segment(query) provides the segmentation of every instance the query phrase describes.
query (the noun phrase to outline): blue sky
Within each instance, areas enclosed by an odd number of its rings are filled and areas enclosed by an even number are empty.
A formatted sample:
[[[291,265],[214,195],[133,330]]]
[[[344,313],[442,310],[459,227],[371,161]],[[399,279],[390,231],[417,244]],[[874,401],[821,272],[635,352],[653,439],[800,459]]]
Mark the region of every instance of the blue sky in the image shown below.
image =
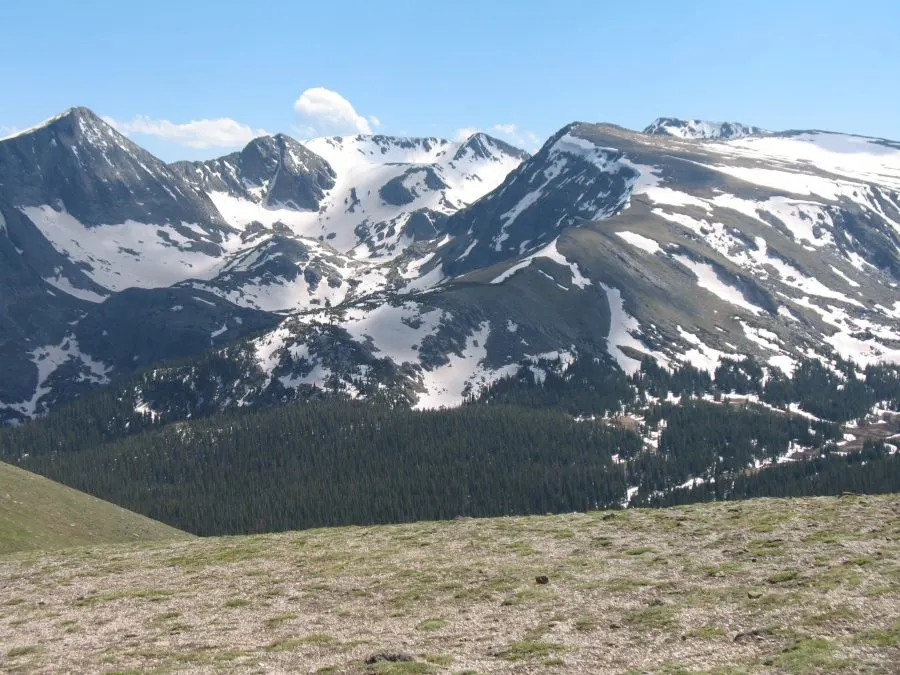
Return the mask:
[[[605,121],[640,129],[659,115],[741,121],[771,129],[819,128],[900,139],[900,4],[894,0],[745,2],[496,1],[264,2],[161,0],[140,3],[95,1],[4,0],[0,5],[0,69],[5,97],[0,110],[0,134],[29,126],[74,105],[86,105],[113,121],[143,146],[167,160],[212,157],[243,145],[254,133],[279,131],[299,136],[368,131],[390,134],[456,136],[466,129],[482,129],[531,149],[570,120]]]

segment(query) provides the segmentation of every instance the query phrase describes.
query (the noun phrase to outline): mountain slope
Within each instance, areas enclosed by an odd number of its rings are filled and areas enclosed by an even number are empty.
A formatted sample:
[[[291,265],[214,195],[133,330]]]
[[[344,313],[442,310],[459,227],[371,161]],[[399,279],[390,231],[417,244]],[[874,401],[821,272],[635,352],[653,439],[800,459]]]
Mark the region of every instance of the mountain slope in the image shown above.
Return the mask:
[[[189,538],[186,533],[11,465],[0,462],[0,554],[17,551],[50,549],[77,546],[112,544]]]
[[[689,363],[712,374],[723,359],[750,355],[769,368],[790,373],[803,358],[851,359],[859,364],[900,361],[900,266],[900,151],[888,141],[813,132],[791,132],[723,141],[684,139],[637,133],[608,125],[573,124],[563,129],[488,195],[448,218],[440,246],[414,264],[409,282],[391,292],[293,316],[268,335],[242,347],[243,358],[290,397],[304,388],[325,387],[353,397],[389,385],[420,408],[457,404],[525,363],[552,356],[602,359],[632,374],[648,356],[667,366]]]
[[[228,243],[237,237],[205,195],[193,190],[164,164],[120,134],[86,108],[74,108],[35,127],[0,141],[0,357],[6,376],[0,386],[0,421],[14,421],[40,412],[56,402],[78,394],[83,388],[105,383],[114,373],[107,354],[84,346],[119,329],[130,316],[151,310],[149,305],[117,301],[117,294],[130,288],[155,289],[213,269]],[[218,315],[246,321],[253,330],[264,326],[253,312],[220,305]],[[116,306],[126,310],[90,334],[84,329]],[[134,344],[117,344],[117,351],[131,351],[133,366],[147,361]],[[210,326],[202,319],[197,325],[208,335],[222,324]],[[169,338],[177,343],[182,333],[176,327]],[[197,354],[196,350],[180,350],[182,356]],[[213,345],[207,338],[201,349]]]
[[[218,401],[293,400],[323,390],[349,397],[389,396],[424,408],[456,405],[526,364],[548,359],[595,358],[633,374],[648,356],[669,368],[688,363],[712,374],[723,360],[752,356],[770,370],[789,372],[809,356],[833,365],[837,356],[861,364],[900,360],[900,302],[897,291],[900,250],[900,151],[887,141],[813,132],[794,132],[730,140],[682,139],[638,133],[607,125],[573,124],[560,131],[536,154],[508,175],[496,190],[448,218],[440,244],[402,268],[394,281],[372,295],[344,296],[336,303],[289,316],[276,330],[235,347],[244,377],[216,388]],[[194,387],[210,386],[188,376]]]
[[[0,140],[0,163],[4,178],[0,191],[2,198],[18,207],[30,207],[48,204],[61,206],[87,227],[124,223],[129,220],[139,221],[149,213],[161,224],[185,221],[212,225],[211,230],[225,231],[227,226],[206,198],[201,194],[188,190],[166,165],[119,133],[87,108],[75,107],[37,126]]]
[[[88,109],[74,108],[61,115],[13,137],[0,140],[0,208],[8,220],[10,209],[21,212],[33,223],[59,254],[51,263],[60,269],[50,283],[74,296],[99,302],[105,293],[133,286],[146,287],[164,286],[192,275],[199,275],[219,255],[231,231],[208,198],[181,180],[163,163],[121,135]],[[30,249],[22,249],[27,261],[49,266]],[[73,262],[78,272],[71,270]]]
[[[334,187],[334,172],[328,163],[295,140],[282,134],[254,139],[242,151],[205,162],[178,162],[171,165],[171,169],[207,193],[229,193],[233,196],[270,209],[287,208],[297,210],[316,210],[326,191]]]
[[[801,354],[835,352],[862,362],[900,359],[897,288],[900,272],[900,151],[885,141],[811,132],[719,142],[686,141],[639,134],[606,125],[576,125],[561,132],[489,197],[450,219],[447,230],[455,239],[439,249],[433,265],[459,281],[495,284],[516,283],[515,278],[543,273],[536,260],[562,268],[573,293],[600,286],[610,299],[610,310],[622,308],[618,329],[620,344],[629,353],[686,358],[706,368],[724,354],[756,354],[785,369]],[[486,264],[510,261],[486,270]],[[683,351],[667,349],[680,342]]]

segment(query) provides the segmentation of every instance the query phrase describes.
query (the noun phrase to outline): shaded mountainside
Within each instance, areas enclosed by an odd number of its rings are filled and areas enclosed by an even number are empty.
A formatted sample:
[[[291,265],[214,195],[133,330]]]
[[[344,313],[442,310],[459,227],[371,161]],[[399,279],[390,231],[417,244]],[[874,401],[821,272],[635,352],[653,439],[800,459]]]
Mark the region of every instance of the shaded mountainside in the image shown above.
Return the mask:
[[[334,171],[326,161],[312,153],[297,141],[282,134],[254,139],[241,151],[208,162],[178,162],[170,165],[173,170],[205,192],[228,192],[235,196],[272,208],[282,206],[296,209],[316,210],[326,191],[334,187]]]
[[[62,209],[87,227],[120,224],[129,220],[162,224],[195,223],[208,231],[203,233],[213,238],[228,230],[227,226],[208,198],[186,186],[167,165],[123,136],[87,108],[74,108],[36,127],[0,141],[0,200],[16,208],[49,206]]]
[[[21,551],[42,550],[78,546],[90,546],[188,538],[188,534],[19,468],[0,462],[0,554]]]
[[[280,672],[298,668],[358,675],[365,673],[621,673],[625,672],[886,673],[895,671],[900,626],[897,622],[900,497],[888,496],[769,500],[611,513],[600,511],[524,518],[464,519],[393,526],[328,529],[260,536],[220,538],[0,557],[5,606],[0,613],[0,648],[6,668],[42,672],[145,671]]]
[[[441,269],[460,283],[537,285],[551,268],[560,291],[584,294],[583,309],[597,312],[594,295],[605,295],[618,319],[609,329],[609,349],[626,369],[635,367],[634,357],[649,353],[665,363],[674,358],[708,368],[727,354],[752,354],[788,371],[799,354],[834,352],[862,363],[900,358],[897,288],[900,254],[900,154],[875,141],[819,134],[753,138],[724,143],[671,140],[601,125],[575,125],[550,142],[491,195],[451,219],[447,229],[457,238],[437,251]],[[817,170],[802,162],[785,167],[786,156],[815,157],[830,170]],[[830,147],[841,144],[853,146],[849,154],[831,153]],[[860,169],[856,161],[870,152],[872,165]],[[556,300],[552,284],[546,285],[549,305]],[[485,262],[511,261],[485,270]],[[492,215],[480,217],[489,204]]]

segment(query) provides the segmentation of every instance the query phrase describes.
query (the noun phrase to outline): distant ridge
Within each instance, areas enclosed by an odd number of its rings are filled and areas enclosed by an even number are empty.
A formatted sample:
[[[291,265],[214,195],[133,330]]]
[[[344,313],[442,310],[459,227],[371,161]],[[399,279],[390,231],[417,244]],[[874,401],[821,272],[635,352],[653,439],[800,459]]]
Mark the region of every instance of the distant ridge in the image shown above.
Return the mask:
[[[662,117],[657,119],[644,129],[643,133],[651,135],[659,135],[687,139],[704,139],[725,140],[763,134],[767,132],[758,127],[735,122],[713,122],[693,119],[689,120]]]

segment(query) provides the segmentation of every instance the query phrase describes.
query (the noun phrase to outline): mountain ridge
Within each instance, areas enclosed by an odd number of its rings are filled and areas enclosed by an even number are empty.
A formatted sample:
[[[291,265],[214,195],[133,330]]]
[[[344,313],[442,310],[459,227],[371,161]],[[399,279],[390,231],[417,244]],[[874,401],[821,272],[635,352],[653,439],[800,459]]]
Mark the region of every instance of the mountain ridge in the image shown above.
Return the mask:
[[[662,117],[656,119],[642,131],[646,134],[668,136],[685,139],[727,140],[770,133],[758,127],[737,122],[712,122],[703,120]]]
[[[38,413],[57,400],[53,391],[64,384],[60,373],[74,369],[76,384],[96,384],[157,358],[188,357],[251,332],[276,319],[277,313],[335,303],[405,282],[404,269],[415,260],[416,242],[438,236],[445,216],[481,195],[522,157],[522,152],[486,135],[475,135],[461,143],[371,136],[377,149],[364,163],[379,181],[357,196],[353,185],[331,201],[344,212],[330,232],[346,234],[345,251],[332,248],[329,232],[298,228],[291,218],[319,217],[303,207],[316,206],[334,186],[335,173],[326,160],[284,134],[253,140],[243,151],[249,187],[236,177],[216,185],[191,176],[203,163],[167,165],[144,151],[87,108],[73,108],[0,142],[0,252],[3,256],[0,286],[8,289],[0,332],[5,348],[4,365],[18,376],[0,388],[0,409],[7,420]],[[215,187],[233,191],[268,222],[227,222],[210,196]],[[136,318],[144,330],[159,331],[166,324],[174,333],[162,340],[133,342],[137,335],[128,330]],[[407,148],[431,153],[426,164],[392,165]],[[382,252],[379,259],[356,261],[352,248],[359,244]],[[35,298],[44,298],[45,311],[39,317],[29,311]],[[431,167],[435,146],[443,146],[444,164]],[[366,213],[367,199],[373,192],[378,221]],[[241,155],[240,151],[205,164],[218,167]],[[360,144],[372,146],[368,137],[358,137],[348,150],[356,153]],[[130,349],[134,352],[130,368],[121,357]],[[186,305],[204,308],[200,313],[182,313]],[[341,148],[331,148],[331,157],[341,158]],[[350,141],[331,138],[332,147]]]
[[[711,372],[724,357],[751,353],[772,369],[788,369],[811,354],[828,362],[835,354],[864,363],[897,359],[900,349],[896,287],[900,274],[900,155],[890,143],[862,137],[806,131],[706,138],[699,142],[578,121],[562,128],[532,157],[482,133],[462,141],[361,135],[297,141],[281,134],[254,140],[242,150],[208,162],[166,164],[162,173],[221,212],[225,226],[158,226],[153,252],[174,263],[153,284],[142,270],[152,259],[121,241],[105,263],[97,252],[84,253],[54,234],[76,225],[48,205],[1,209],[8,227],[31,231],[29,246],[9,249],[10,270],[24,259],[49,271],[29,281],[38,297],[45,278],[55,279],[61,308],[51,341],[22,324],[16,337],[18,369],[36,368],[38,390],[47,379],[38,363],[49,352],[67,364],[64,339],[71,331],[84,353],[81,364],[86,385],[122,372],[129,336],[117,346],[100,339],[124,284],[116,278],[136,258],[147,305],[167,321],[196,296],[217,307],[199,326],[184,314],[186,357],[236,341],[233,353],[260,365],[270,382],[286,388],[342,383],[336,390],[358,397],[382,384],[418,406],[454,405],[517,368],[522,361],[553,353],[608,360],[632,372],[646,356],[665,365],[688,362]],[[148,347],[134,362],[147,366],[162,353]],[[250,331],[279,324],[260,339],[242,340]],[[17,404],[19,412],[43,407]]]

